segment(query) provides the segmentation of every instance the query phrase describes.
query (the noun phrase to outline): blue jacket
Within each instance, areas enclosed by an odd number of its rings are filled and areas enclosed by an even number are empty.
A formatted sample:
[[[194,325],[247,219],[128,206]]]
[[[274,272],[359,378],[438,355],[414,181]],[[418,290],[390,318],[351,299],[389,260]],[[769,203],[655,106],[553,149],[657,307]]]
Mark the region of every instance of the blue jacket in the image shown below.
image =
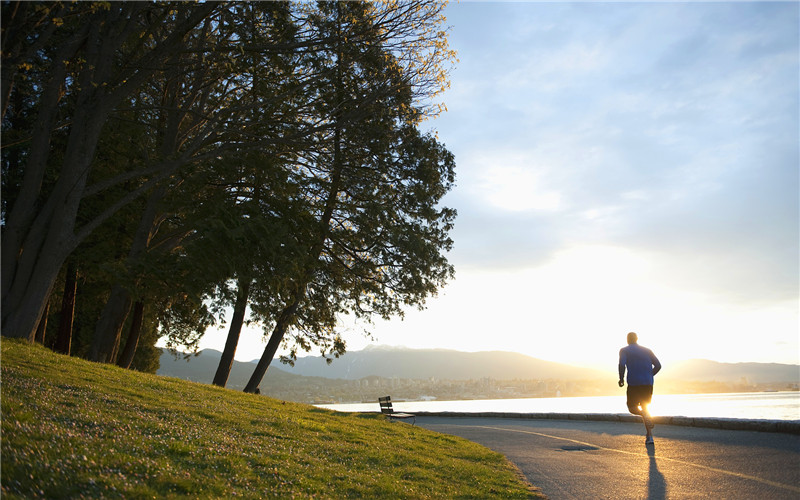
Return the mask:
[[[619,353],[619,371],[620,381],[624,377],[626,366],[628,371],[627,382],[629,386],[648,385],[653,385],[654,381],[654,376],[661,368],[660,362],[651,350],[634,343],[622,348]]]

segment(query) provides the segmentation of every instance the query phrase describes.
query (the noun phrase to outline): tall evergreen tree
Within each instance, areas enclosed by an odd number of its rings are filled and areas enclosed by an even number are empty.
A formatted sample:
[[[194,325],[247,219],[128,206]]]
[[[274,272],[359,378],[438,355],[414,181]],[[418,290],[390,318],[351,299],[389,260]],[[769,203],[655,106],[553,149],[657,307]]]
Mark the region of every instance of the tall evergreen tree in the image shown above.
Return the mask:
[[[305,254],[294,259],[303,267],[292,279],[280,313],[274,318],[268,344],[244,391],[255,391],[290,328],[294,346],[307,350],[313,344],[339,356],[346,347],[335,331],[338,314],[352,312],[361,317],[402,315],[402,305],[419,305],[454,273],[442,254],[451,244],[448,233],[456,212],[435,207],[454,181],[453,156],[430,137],[422,137],[415,127],[427,109],[417,101],[422,95],[433,96],[441,87],[415,73],[421,69],[433,73],[450,54],[436,51],[436,45],[426,45],[432,27],[441,20],[436,4],[422,2],[415,5],[423,8],[406,10],[406,6],[340,2],[319,4],[317,15],[308,17],[310,26],[320,31],[327,45],[309,57],[309,65],[328,79],[318,93],[315,112],[333,127],[319,134],[317,144],[298,161],[305,202],[316,220],[304,239]],[[401,63],[409,54],[395,54],[394,36],[417,41],[405,48],[413,52],[419,66],[405,66]],[[387,26],[403,27],[397,33],[386,33]]]
[[[60,269],[67,257],[93,230],[117,211],[151,186],[146,182],[121,199],[112,201],[101,215],[82,224],[78,220],[78,211],[82,200],[98,191],[100,187],[87,184],[94,162],[99,138],[111,113],[163,66],[171,54],[182,49],[186,34],[219,8],[219,4],[75,3],[3,3],[3,41],[10,50],[3,50],[3,67],[11,69],[3,79],[3,115],[7,114],[9,104],[15,102],[14,92],[24,90],[16,82],[35,77],[34,92],[29,97],[34,118],[29,129],[23,160],[18,166],[22,172],[13,204],[3,215],[2,260],[2,335],[31,339]],[[67,128],[64,150],[52,150],[54,135],[60,134],[63,127]],[[159,179],[175,168],[175,160],[158,165]],[[56,179],[52,186],[43,186],[48,171]]]

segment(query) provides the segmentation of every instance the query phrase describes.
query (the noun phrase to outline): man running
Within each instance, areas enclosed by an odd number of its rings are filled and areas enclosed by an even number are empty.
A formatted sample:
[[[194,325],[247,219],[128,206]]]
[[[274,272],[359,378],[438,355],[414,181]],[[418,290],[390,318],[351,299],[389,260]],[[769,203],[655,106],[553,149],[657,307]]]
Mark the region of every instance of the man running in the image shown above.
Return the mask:
[[[628,371],[627,380],[628,385],[627,394],[627,405],[630,413],[642,416],[646,429],[646,444],[653,444],[652,428],[654,424],[648,410],[648,406],[651,401],[653,391],[654,377],[661,369],[661,364],[652,351],[638,344],[638,335],[631,331],[627,336],[628,345],[619,351],[619,386],[623,388],[626,366]]]

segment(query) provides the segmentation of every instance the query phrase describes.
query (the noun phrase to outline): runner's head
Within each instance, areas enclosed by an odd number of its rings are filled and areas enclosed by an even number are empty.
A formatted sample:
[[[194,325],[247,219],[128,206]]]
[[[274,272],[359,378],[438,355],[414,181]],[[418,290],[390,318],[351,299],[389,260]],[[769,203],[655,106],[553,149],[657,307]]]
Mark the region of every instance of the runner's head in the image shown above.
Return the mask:
[[[628,344],[633,344],[637,343],[638,339],[637,333],[633,332],[629,332],[627,335],[627,340]]]

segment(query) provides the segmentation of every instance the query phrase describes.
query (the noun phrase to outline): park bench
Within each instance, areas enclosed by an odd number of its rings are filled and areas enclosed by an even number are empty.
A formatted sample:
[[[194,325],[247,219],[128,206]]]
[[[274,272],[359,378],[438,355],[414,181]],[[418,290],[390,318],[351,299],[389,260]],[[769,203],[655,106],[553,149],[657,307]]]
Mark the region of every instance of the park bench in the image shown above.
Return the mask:
[[[379,401],[381,412],[386,415],[390,421],[393,419],[413,419],[412,424],[414,426],[416,418],[414,414],[404,413],[400,413],[394,412],[390,395],[385,397],[379,397]]]

